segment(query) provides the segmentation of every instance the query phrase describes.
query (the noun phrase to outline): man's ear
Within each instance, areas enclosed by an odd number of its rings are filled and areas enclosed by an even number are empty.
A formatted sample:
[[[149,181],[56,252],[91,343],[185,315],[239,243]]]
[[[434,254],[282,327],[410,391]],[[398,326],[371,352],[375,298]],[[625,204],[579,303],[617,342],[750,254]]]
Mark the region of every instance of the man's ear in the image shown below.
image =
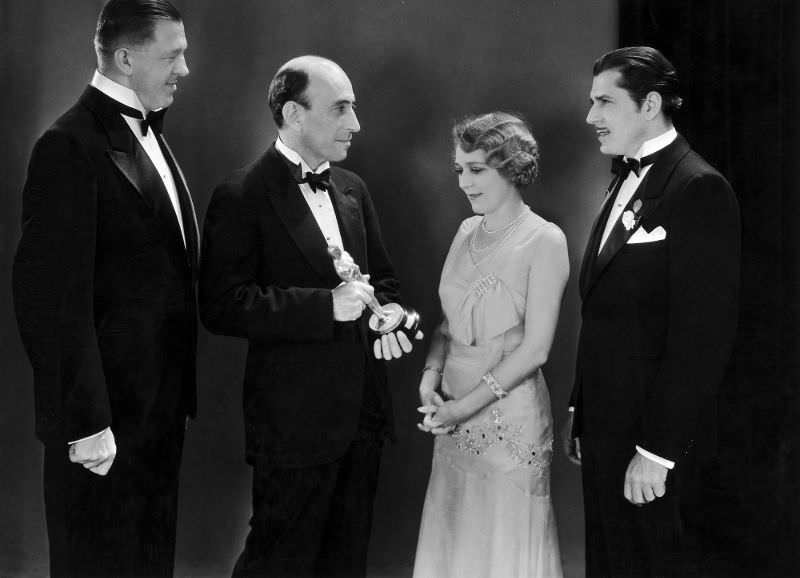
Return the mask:
[[[129,77],[133,72],[133,64],[131,60],[130,52],[128,48],[121,47],[114,51],[113,56],[113,60],[114,64],[119,71]]]
[[[642,105],[642,109],[645,113],[647,120],[652,120],[658,116],[662,109],[662,97],[658,91],[651,91],[646,96]]]
[[[301,105],[294,101],[287,101],[282,108],[282,113],[285,124],[293,128],[298,129],[302,128],[302,118]]]

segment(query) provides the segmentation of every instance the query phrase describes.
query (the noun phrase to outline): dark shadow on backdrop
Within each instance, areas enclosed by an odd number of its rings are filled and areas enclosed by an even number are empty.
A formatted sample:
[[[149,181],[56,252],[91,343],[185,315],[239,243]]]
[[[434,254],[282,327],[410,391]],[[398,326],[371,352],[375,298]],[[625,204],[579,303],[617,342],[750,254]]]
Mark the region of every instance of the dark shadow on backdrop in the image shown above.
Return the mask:
[[[686,104],[675,122],[692,146],[729,178],[741,204],[743,240],[741,310],[738,337],[731,365],[716,402],[717,420],[705,423],[698,445],[699,474],[686,516],[706,555],[706,575],[754,577],[797,576],[800,570],[797,487],[800,483],[800,423],[798,419],[798,330],[800,326],[798,260],[800,214],[796,140],[800,107],[795,101],[798,75],[798,12],[794,0],[722,1],[710,2],[621,0],[620,7],[620,45],[647,44],[661,49],[679,70]]]

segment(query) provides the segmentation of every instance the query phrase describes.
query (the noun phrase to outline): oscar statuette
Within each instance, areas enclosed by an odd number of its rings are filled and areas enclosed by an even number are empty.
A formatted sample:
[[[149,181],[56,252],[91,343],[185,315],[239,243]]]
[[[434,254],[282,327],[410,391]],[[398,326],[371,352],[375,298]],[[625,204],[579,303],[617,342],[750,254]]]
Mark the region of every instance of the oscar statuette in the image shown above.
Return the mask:
[[[367,305],[372,312],[369,322],[369,326],[372,331],[379,334],[386,334],[398,330],[403,332],[412,339],[417,333],[420,322],[420,315],[413,308],[405,308],[396,303],[391,303],[381,306],[375,297]],[[328,246],[328,252],[332,258],[335,269],[340,278],[345,282],[355,281],[367,282],[361,273],[359,267],[348,253],[337,246]]]

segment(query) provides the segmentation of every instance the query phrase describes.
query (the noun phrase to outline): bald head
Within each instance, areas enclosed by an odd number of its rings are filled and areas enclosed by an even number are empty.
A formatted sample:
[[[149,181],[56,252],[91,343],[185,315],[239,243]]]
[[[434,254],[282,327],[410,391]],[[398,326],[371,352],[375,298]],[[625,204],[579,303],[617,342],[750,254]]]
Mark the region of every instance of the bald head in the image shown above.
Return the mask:
[[[280,128],[284,127],[283,107],[288,102],[294,102],[306,108],[310,108],[310,102],[306,92],[313,78],[325,79],[333,75],[344,75],[344,71],[335,62],[319,56],[307,55],[291,59],[280,68],[272,80],[268,92],[268,103],[276,124]]]
[[[346,158],[353,134],[359,131],[360,127],[355,110],[355,95],[349,79],[342,69],[332,61],[316,56],[303,56],[290,61],[281,67],[270,85],[269,102],[282,142],[300,155],[313,170],[326,161],[337,162]]]

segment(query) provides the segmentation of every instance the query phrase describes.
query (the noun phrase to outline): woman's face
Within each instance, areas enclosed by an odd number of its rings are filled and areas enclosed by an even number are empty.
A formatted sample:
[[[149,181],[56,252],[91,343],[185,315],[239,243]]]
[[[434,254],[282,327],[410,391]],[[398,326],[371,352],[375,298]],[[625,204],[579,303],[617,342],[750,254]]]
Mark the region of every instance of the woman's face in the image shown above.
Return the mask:
[[[468,153],[463,151],[460,146],[456,146],[455,155],[455,165],[454,169],[458,176],[459,186],[466,194],[474,212],[478,214],[488,215],[502,209],[512,203],[516,203],[519,198],[519,194],[515,186],[505,178],[495,169],[486,164],[486,153],[480,148]]]

